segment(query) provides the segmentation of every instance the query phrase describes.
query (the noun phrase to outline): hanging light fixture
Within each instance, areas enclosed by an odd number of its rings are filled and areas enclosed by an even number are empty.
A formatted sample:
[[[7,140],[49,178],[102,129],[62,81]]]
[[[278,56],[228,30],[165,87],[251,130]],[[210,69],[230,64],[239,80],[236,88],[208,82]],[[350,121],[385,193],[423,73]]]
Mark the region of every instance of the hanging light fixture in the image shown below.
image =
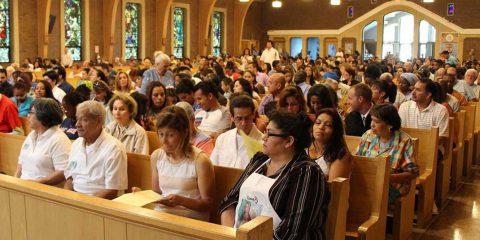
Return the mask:
[[[341,1],[342,0],[330,0],[330,4],[333,5],[340,5]]]
[[[239,0],[239,2],[249,2],[249,0]]]
[[[433,0],[423,0],[424,3],[432,3],[435,1]]]
[[[272,7],[277,8],[281,8],[282,6],[282,1],[278,0],[273,0],[272,3]]]

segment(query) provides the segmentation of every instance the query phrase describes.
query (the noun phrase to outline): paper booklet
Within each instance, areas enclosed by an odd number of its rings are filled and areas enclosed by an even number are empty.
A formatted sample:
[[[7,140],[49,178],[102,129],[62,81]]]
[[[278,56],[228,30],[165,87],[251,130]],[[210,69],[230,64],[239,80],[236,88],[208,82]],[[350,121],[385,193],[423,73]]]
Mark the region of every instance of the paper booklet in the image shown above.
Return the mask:
[[[159,194],[151,190],[144,190],[146,191],[141,191],[133,193],[128,193],[114,199],[112,200],[114,201],[123,203],[140,207],[142,207],[151,203],[156,202],[162,199],[162,195]]]

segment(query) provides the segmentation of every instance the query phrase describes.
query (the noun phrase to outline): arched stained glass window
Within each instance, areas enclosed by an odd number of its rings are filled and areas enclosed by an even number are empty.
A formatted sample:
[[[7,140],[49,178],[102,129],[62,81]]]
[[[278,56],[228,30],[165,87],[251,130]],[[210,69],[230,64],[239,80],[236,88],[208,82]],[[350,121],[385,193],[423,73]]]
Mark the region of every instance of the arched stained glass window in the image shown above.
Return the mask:
[[[185,28],[186,10],[185,8],[175,7],[173,13],[173,55],[178,58],[183,58],[185,55]]]
[[[293,57],[301,56],[302,52],[302,38],[298,37],[294,37],[290,39],[290,55]]]
[[[412,53],[414,30],[414,16],[409,13],[401,11],[395,11],[384,16],[383,43],[383,47],[382,58],[384,58],[388,55],[392,55],[398,58],[402,61],[406,61],[412,58]]]
[[[125,59],[139,59],[139,27],[140,29],[139,20],[140,12],[141,8],[140,4],[136,3],[131,3],[126,3],[125,16],[125,48],[126,46],[125,53]]]
[[[376,56],[377,42],[377,21],[374,21],[364,27],[363,32],[363,59],[366,60],[368,59]]]
[[[320,43],[319,38],[307,38],[307,52],[311,59],[316,60],[319,53]]]
[[[82,59],[82,7],[81,0],[64,0],[64,8],[65,46],[70,53],[72,54],[73,60],[78,61]]]
[[[419,56],[420,58],[433,57],[434,55],[434,50],[436,38],[436,31],[435,27],[423,19],[420,23],[419,32]]]
[[[223,30],[224,20],[224,16],[223,12],[215,11],[212,16],[212,52],[214,56],[218,56],[222,53],[223,47],[223,41],[224,35]]]

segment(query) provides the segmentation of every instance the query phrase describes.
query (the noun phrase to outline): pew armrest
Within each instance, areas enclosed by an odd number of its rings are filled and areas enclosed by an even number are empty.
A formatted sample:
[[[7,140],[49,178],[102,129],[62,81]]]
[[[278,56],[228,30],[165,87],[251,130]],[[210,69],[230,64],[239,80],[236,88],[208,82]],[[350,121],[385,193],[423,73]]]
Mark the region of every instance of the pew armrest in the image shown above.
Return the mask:
[[[368,236],[375,233],[379,225],[379,220],[378,216],[371,216],[370,218],[358,227],[358,232],[360,236],[360,239],[368,239]]]
[[[431,169],[427,169],[424,173],[420,175],[418,179],[419,179],[419,184],[422,185],[430,179],[432,174],[432,170]]]

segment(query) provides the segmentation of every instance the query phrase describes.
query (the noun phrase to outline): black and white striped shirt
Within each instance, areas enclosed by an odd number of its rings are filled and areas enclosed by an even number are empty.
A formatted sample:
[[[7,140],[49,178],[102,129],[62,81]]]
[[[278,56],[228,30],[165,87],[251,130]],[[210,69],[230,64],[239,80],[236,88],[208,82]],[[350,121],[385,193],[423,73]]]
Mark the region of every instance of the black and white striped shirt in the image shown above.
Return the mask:
[[[274,178],[278,177],[269,192],[269,198],[272,205],[278,215],[282,220],[278,227],[274,231],[274,239],[311,239],[320,240],[325,239],[325,225],[328,206],[328,191],[325,178],[319,166],[313,161],[303,151],[294,156],[293,160],[286,164],[283,171],[280,169],[273,175],[268,177]],[[235,207],[239,200],[239,196],[240,188],[245,180],[257,169],[270,158],[262,153],[257,153],[252,159],[236,184],[222,202],[220,206],[220,213],[231,207]],[[257,173],[262,174],[266,174],[266,165]]]

